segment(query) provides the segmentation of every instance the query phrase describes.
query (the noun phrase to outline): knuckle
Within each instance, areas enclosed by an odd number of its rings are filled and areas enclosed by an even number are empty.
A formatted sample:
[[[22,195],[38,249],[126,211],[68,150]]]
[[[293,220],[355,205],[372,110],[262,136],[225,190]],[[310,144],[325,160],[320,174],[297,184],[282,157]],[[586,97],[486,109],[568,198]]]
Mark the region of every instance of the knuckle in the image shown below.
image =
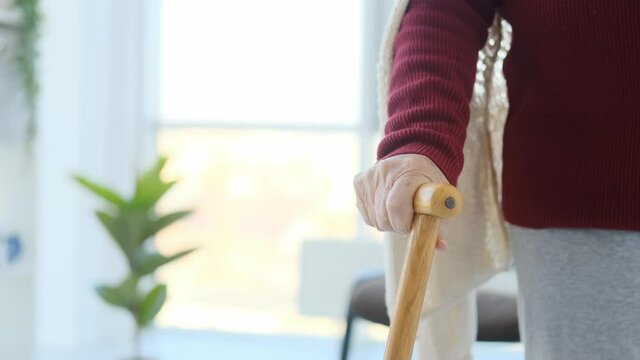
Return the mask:
[[[397,233],[402,234],[407,234],[410,230],[411,224],[411,220],[409,216],[400,212],[389,212],[389,218],[390,222],[393,228],[392,230]]]
[[[399,229],[398,229],[400,233],[404,234],[408,234],[411,230],[411,219],[406,218],[401,220]]]
[[[405,207],[407,206],[406,202],[396,193],[392,194],[390,194],[387,198],[387,207],[390,213],[397,213]]]

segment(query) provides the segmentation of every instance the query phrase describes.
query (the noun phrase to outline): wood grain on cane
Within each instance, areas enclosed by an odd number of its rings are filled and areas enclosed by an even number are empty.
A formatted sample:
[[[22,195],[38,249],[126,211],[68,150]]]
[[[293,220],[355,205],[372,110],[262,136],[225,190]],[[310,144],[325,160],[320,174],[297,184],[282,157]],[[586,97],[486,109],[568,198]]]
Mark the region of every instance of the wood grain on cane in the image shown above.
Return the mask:
[[[462,208],[462,198],[456,188],[447,184],[436,184],[430,183],[421,185],[414,197],[414,210],[415,214],[397,296],[397,304],[393,315],[384,360],[410,360],[412,353],[419,320],[427,286],[429,274],[437,240],[440,222],[442,218],[449,218],[458,215]]]

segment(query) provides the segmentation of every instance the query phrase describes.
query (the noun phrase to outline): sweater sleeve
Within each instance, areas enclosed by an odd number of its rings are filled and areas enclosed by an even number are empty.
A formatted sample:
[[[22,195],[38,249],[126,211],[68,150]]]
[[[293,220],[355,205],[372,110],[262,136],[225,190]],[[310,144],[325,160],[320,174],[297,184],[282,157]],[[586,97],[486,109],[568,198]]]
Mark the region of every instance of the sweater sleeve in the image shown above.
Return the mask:
[[[410,0],[393,43],[393,60],[389,87],[388,108],[388,121],[385,127],[384,136],[378,147],[377,154],[378,160],[401,154],[422,154],[431,159],[442,171],[450,182],[455,185],[462,170],[464,160],[463,149],[470,112],[469,106],[475,80],[478,52],[485,44],[495,11],[494,0]]]

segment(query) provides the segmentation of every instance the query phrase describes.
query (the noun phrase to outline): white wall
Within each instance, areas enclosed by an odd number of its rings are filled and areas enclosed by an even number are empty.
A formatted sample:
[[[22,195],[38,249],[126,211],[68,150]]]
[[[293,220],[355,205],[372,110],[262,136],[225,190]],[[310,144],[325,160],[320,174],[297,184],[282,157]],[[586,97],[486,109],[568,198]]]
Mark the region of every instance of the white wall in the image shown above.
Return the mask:
[[[23,141],[26,133],[27,115],[20,79],[16,71],[13,52],[17,31],[4,20],[12,18],[11,13],[4,12],[0,6],[0,84],[0,359],[19,359],[28,357],[33,338],[34,270],[34,244],[33,215],[35,202],[34,161]],[[17,257],[9,261],[8,250],[8,239],[15,236],[19,240],[21,250]]]
[[[39,111],[40,126],[37,144],[38,170],[38,191],[36,291],[36,342],[39,349],[49,351],[66,351],[125,341],[130,338],[132,329],[130,321],[122,312],[105,306],[96,296],[93,289],[99,283],[120,281],[125,269],[121,256],[95,220],[92,212],[100,204],[71,181],[71,175],[79,173],[108,184],[125,192],[130,191],[134,176],[143,163],[140,156],[145,140],[143,84],[143,33],[145,28],[143,2],[123,0],[43,0],[44,22],[40,66],[42,92]]]

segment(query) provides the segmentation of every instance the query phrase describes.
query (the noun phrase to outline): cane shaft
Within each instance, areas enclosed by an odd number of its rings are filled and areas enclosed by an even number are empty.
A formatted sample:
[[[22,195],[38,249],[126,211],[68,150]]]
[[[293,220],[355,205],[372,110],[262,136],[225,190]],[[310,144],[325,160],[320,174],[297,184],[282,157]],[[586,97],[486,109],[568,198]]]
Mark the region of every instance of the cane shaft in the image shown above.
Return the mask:
[[[431,266],[438,236],[439,218],[431,215],[416,214],[413,223],[398,290],[396,305],[384,358],[386,360],[410,360],[423,304]]]

